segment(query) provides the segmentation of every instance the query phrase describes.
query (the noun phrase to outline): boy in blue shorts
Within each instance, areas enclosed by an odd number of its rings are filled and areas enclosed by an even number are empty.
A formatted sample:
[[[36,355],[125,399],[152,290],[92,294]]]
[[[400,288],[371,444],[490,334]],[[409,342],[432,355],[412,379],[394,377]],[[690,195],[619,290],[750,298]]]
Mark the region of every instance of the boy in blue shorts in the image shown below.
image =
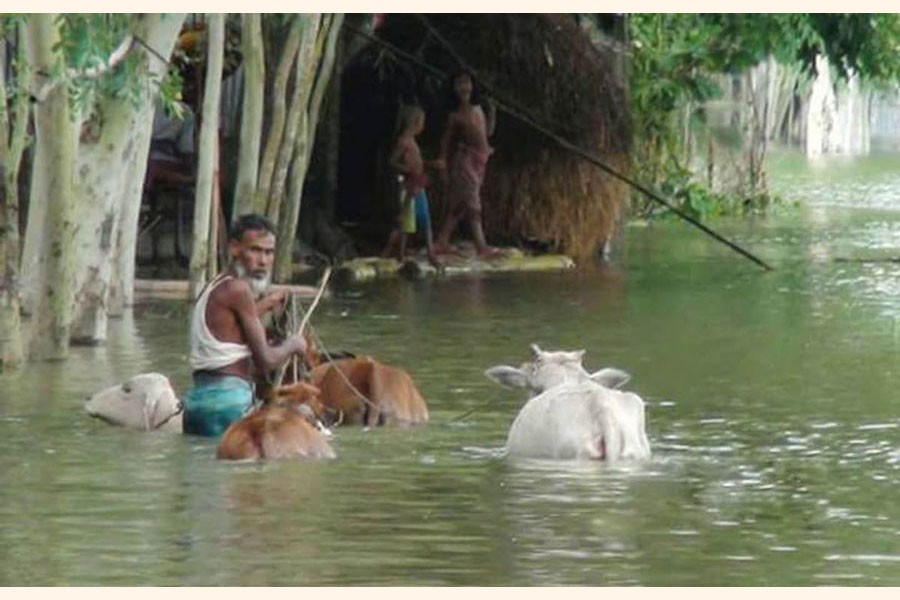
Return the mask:
[[[401,107],[398,122],[399,134],[388,163],[397,173],[402,189],[401,208],[397,226],[391,233],[382,256],[388,256],[393,253],[394,246],[399,242],[399,257],[402,262],[405,258],[407,236],[415,233],[420,226],[424,231],[429,262],[437,268],[441,267],[434,250],[428,198],[425,189],[428,183],[424,162],[415,137],[424,130],[425,114],[421,107],[413,105]]]

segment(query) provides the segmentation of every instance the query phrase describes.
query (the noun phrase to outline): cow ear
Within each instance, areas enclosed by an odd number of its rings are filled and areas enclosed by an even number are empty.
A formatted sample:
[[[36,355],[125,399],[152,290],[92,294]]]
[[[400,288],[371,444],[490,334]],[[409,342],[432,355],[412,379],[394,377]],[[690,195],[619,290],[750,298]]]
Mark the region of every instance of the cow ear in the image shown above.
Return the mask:
[[[499,365],[490,368],[485,371],[485,375],[490,379],[505,387],[518,387],[523,388],[527,387],[527,375],[520,369],[504,365]]]
[[[591,380],[605,387],[612,389],[616,389],[622,386],[629,381],[631,377],[628,373],[618,369],[612,368],[604,368],[590,375]]]
[[[540,357],[543,352],[542,351],[536,343],[533,343],[529,345],[532,351],[533,355],[533,357],[536,359]]]
[[[143,429],[147,431],[155,429],[159,403],[159,395],[155,395],[152,397],[145,397],[142,408],[143,424]]]

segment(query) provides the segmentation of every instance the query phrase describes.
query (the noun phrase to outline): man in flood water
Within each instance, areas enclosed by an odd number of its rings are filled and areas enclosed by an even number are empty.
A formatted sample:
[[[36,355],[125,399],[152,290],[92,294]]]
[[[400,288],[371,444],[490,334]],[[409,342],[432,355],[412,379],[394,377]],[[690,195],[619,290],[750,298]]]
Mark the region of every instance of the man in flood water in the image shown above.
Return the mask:
[[[194,386],[187,395],[184,405],[184,432],[209,436],[219,436],[230,424],[243,416],[253,402],[253,367],[265,373],[278,368],[293,354],[302,354],[306,348],[305,340],[299,334],[288,337],[282,344],[275,346],[269,344],[260,316],[284,302],[285,293],[278,292],[264,296],[269,284],[275,249],[274,226],[264,217],[249,213],[237,219],[229,233],[230,266],[224,273],[210,281],[197,299],[192,316],[190,334],[190,357]]]

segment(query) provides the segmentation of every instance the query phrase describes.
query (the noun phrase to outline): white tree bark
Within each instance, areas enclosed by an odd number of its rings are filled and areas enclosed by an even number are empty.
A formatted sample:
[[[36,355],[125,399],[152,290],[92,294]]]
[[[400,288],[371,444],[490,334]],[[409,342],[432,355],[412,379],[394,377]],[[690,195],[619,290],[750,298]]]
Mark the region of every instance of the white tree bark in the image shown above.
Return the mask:
[[[33,263],[27,266],[39,273],[31,294],[34,310],[29,352],[33,358],[62,359],[68,355],[72,307],[73,240],[78,214],[71,198],[78,130],[70,116],[66,88],[58,87],[50,92],[45,101],[34,106],[36,149],[35,147],[28,225],[36,224],[34,230],[29,229],[25,238],[32,237]],[[26,38],[30,62],[38,71],[52,73],[57,60],[54,50],[61,38],[53,14],[36,14],[29,17]]]
[[[136,110],[128,101],[107,98],[97,109],[102,118],[99,134],[94,138],[82,134],[76,158],[77,187],[75,191],[80,214],[75,243],[74,317],[71,342],[92,345],[103,343],[107,336],[107,319],[110,314],[121,314],[125,304],[125,289],[131,295],[133,288],[133,270],[137,225],[154,112],[155,94],[148,86],[143,90],[140,107]],[[136,34],[154,48],[170,53],[184,17],[154,14],[143,16],[136,26]],[[149,77],[161,77],[167,66],[155,56],[144,54]]]
[[[134,304],[134,281],[139,215],[148,156],[156,98],[155,90],[144,95],[142,107],[133,138],[137,152],[128,167],[129,171],[125,196],[120,216],[119,234],[116,239],[114,274],[110,291],[110,314],[120,315],[124,308]],[[142,23],[138,28],[138,35],[163,56],[170,57],[185,17],[185,14],[148,14],[143,17]],[[165,73],[168,65],[141,46],[151,76],[160,77]]]
[[[219,120],[219,108],[224,48],[224,14],[215,14],[208,17],[208,27],[207,64],[200,133],[192,247],[190,267],[190,298],[195,299],[208,280],[208,263],[210,224],[211,217],[214,213],[212,205],[213,178],[215,174],[215,165]]]

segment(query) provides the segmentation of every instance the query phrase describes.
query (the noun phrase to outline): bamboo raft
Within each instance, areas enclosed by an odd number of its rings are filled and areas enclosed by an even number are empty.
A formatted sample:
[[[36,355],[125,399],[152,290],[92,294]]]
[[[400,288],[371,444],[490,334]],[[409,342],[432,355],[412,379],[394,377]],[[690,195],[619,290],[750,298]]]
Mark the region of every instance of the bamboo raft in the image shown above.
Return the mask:
[[[529,255],[516,248],[503,248],[501,256],[489,259],[479,259],[472,251],[440,256],[443,263],[442,275],[453,275],[477,273],[515,272],[558,271],[575,268],[575,262],[568,256],[556,254]],[[365,257],[346,261],[336,269],[335,278],[343,284],[352,284],[397,277],[418,278],[439,275],[438,270],[428,262],[423,252],[408,256],[407,261],[401,262],[393,258]]]

